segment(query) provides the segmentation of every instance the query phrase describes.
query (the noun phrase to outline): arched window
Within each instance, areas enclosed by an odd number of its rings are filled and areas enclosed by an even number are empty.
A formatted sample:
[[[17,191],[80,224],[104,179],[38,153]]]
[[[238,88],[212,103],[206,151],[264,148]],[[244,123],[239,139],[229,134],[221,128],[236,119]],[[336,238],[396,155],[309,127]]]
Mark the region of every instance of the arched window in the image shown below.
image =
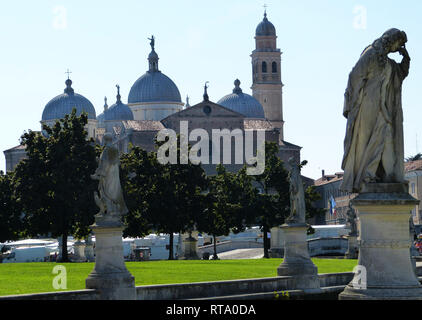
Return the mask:
[[[277,63],[276,62],[272,62],[272,73],[277,73]]]
[[[262,64],[262,73],[267,73],[267,65],[265,61],[263,61]]]

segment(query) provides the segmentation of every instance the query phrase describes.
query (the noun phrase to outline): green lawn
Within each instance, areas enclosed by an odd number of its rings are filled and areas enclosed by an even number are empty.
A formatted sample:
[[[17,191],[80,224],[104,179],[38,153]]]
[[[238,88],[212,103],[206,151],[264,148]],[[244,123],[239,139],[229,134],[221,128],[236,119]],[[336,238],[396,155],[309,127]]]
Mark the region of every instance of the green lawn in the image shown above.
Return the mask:
[[[276,276],[276,269],[283,259],[256,259],[252,260],[188,261],[166,261],[132,262],[126,263],[127,267],[135,278],[136,285],[166,284],[240,279],[272,277]],[[55,291],[52,285],[53,278],[57,275],[52,272],[57,263],[15,263],[13,264],[0,264],[0,296],[5,295],[22,294],[42,292],[51,292]],[[85,280],[94,267],[94,263],[70,263],[65,265],[67,273],[67,290],[77,290],[85,288]],[[331,273],[352,271],[358,260],[336,259],[313,259],[320,273]]]

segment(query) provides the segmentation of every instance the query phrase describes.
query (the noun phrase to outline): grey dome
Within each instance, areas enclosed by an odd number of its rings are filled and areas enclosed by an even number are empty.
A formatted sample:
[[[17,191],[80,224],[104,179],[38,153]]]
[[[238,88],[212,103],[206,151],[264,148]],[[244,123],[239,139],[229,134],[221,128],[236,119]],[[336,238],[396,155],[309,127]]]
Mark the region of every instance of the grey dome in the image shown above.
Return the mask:
[[[86,112],[88,115],[88,119],[96,119],[96,114],[95,109],[91,102],[86,98],[80,94],[74,93],[74,91],[71,87],[72,82],[69,78],[66,82],[67,88],[65,89],[63,94],[57,96],[48,102],[44,109],[42,116],[42,120],[52,120],[64,118],[65,115],[71,113],[73,108],[76,108],[77,116],[81,115],[82,112]]]
[[[253,96],[243,93],[240,87],[240,81],[237,79],[235,82],[235,87],[232,94],[227,95],[220,99],[217,103],[227,108],[244,115],[248,118],[265,118],[264,110],[262,106]]]
[[[276,30],[274,26],[267,18],[266,14],[265,12],[263,21],[257,26],[256,31],[256,36],[276,36]]]
[[[147,71],[144,75],[139,78],[133,85],[130,91],[128,99],[128,103],[153,102],[181,102],[181,96],[179,91],[177,87],[173,81],[168,77],[159,71]]]

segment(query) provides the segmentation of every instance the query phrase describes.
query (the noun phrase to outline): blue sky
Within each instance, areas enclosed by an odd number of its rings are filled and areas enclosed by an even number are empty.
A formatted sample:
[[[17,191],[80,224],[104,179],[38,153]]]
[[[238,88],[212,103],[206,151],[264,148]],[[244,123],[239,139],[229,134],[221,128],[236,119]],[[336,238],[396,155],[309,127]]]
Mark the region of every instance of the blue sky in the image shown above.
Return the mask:
[[[20,135],[27,129],[39,130],[42,111],[49,100],[63,92],[66,69],[70,68],[74,91],[87,97],[94,105],[98,114],[102,112],[104,95],[108,97],[109,104],[114,103],[116,94],[115,84],[120,84],[122,97],[125,103],[131,86],[147,69],[147,57],[150,51],[148,36],[155,35],[160,69],[176,83],[184,100],[188,94],[192,105],[201,101],[204,81],[209,81],[209,97],[214,102],[232,91],[234,79],[239,78],[244,92],[251,94],[251,52],[254,48],[254,35],[256,26],[263,18],[263,4],[267,4],[268,18],[277,28],[278,46],[282,52],[282,79],[285,85],[284,97],[285,140],[303,147],[301,156],[310,163],[303,169],[303,174],[315,179],[320,177],[322,168],[328,173],[340,171],[346,120],[342,117],[343,97],[348,75],[363,49],[390,27],[405,30],[409,40],[407,47],[412,59],[410,74],[404,83],[403,94],[405,149],[406,157],[422,151],[422,132],[419,94],[422,88],[421,1],[356,1],[352,0],[292,1],[221,0],[205,1],[194,0],[118,1],[65,1],[2,1],[0,15],[0,150],[5,150],[17,145]],[[5,158],[0,155],[0,171],[5,169]]]

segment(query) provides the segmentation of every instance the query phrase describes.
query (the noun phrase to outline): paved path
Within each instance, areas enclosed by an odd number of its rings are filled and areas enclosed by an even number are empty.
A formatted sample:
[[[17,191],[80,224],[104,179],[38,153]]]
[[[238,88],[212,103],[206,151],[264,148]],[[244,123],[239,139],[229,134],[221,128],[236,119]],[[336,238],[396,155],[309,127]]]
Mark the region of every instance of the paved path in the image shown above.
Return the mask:
[[[221,260],[240,259],[259,259],[263,257],[263,248],[252,248],[250,249],[238,249],[225,252],[221,253],[218,254],[218,256]]]

